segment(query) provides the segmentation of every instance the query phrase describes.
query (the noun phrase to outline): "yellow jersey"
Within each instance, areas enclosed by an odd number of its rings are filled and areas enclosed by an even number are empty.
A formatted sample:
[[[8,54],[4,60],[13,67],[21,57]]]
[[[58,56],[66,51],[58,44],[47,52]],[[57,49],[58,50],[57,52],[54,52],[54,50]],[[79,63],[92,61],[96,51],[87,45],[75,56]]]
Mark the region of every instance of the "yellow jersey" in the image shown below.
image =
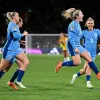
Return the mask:
[[[60,38],[60,46],[62,49],[63,50],[67,50],[67,43],[66,45],[68,38],[66,37],[62,38]]]

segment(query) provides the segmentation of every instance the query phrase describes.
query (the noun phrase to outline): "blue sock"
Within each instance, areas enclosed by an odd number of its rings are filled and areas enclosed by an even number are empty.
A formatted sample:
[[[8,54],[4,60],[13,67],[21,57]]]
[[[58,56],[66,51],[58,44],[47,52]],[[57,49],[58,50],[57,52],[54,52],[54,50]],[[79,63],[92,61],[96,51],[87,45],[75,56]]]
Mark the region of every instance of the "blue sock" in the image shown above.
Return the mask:
[[[21,82],[22,78],[24,75],[25,71],[21,70],[19,70],[19,72],[17,80],[19,82]]]
[[[80,72],[78,72],[77,75],[77,77],[81,76]]]
[[[89,67],[96,73],[94,74],[98,74],[99,70],[98,69],[93,61],[92,61],[88,63]]]
[[[17,71],[15,72],[10,80],[10,82],[14,82],[14,81],[18,76],[19,70],[15,70]]]
[[[0,72],[0,79],[4,74],[6,72],[1,71]]]
[[[68,62],[64,62],[63,61],[62,66],[71,66],[69,67],[74,66],[75,66],[73,62],[74,61],[66,61]]]
[[[90,81],[90,75],[86,75],[86,81]]]

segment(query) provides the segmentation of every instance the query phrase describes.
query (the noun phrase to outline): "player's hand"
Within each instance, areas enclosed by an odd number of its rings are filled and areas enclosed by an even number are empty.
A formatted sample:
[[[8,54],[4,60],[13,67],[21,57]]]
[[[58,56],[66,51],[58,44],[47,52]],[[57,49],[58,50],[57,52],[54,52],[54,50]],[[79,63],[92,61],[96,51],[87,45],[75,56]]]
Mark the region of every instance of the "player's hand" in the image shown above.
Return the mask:
[[[75,48],[74,50],[76,54],[79,54],[79,52],[78,48]]]
[[[29,33],[25,30],[23,33],[24,36],[27,36],[28,34]]]

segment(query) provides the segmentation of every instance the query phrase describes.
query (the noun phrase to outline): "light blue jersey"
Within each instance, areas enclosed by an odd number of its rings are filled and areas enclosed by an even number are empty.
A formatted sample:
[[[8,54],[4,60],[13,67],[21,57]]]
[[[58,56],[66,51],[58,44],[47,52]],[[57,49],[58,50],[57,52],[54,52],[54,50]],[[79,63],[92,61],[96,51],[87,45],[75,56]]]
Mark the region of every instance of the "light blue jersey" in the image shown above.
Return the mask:
[[[98,29],[93,29],[92,31],[86,30],[82,31],[82,38],[84,38],[84,47],[89,53],[90,51],[90,55],[96,57],[97,43],[98,39],[100,36],[100,30]]]
[[[23,34],[21,34],[19,29],[17,25],[13,22],[11,22],[8,24],[7,35],[7,41],[4,47],[4,49],[9,50],[16,51],[19,47],[20,49],[20,43],[19,42],[21,38],[22,36],[23,38]]]
[[[7,41],[5,45],[4,46],[3,51],[2,49],[3,53],[3,58],[11,62],[12,64],[15,60],[15,57],[22,52],[24,51],[20,48],[20,42],[19,42],[22,36],[23,38],[24,35],[20,33],[20,31],[18,27],[14,22],[10,22],[8,25],[7,34]]]
[[[80,45],[80,40],[82,31],[79,23],[75,21],[73,21],[69,24],[68,31],[68,38],[73,48],[75,48]]]
[[[85,51],[87,51],[81,46],[80,41],[82,32],[80,24],[76,21],[75,20],[71,22],[68,27],[68,43],[67,44],[68,50],[72,57],[73,56],[76,54],[74,50],[75,48],[79,48],[78,49],[80,52],[80,54]]]

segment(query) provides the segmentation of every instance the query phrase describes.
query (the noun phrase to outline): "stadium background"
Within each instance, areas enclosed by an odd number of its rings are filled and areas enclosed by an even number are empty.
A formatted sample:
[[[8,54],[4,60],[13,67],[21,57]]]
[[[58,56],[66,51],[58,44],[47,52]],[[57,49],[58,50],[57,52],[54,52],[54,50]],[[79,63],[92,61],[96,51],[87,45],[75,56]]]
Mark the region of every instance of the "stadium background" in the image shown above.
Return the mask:
[[[4,44],[6,39],[6,33],[7,27],[5,19],[4,14],[9,11],[15,11],[19,12],[20,16],[23,18],[24,24],[22,28],[21,27],[21,32],[23,32],[25,30],[32,34],[55,34],[60,34],[58,33],[63,32],[67,33],[67,27],[71,20],[66,20],[61,17],[61,12],[66,9],[73,7],[75,7],[77,9],[81,9],[83,11],[84,17],[84,22],[81,23],[82,29],[85,29],[84,25],[86,20],[88,17],[92,17],[95,21],[95,28],[100,28],[100,9],[98,0],[34,0],[33,2],[27,1],[21,2],[23,1],[18,2],[18,1],[7,2],[2,1],[0,4],[0,46],[1,48]],[[99,48],[98,46],[97,52],[99,52]],[[99,41],[100,41],[99,39],[98,43],[99,45]],[[53,41],[52,39],[51,41]]]

